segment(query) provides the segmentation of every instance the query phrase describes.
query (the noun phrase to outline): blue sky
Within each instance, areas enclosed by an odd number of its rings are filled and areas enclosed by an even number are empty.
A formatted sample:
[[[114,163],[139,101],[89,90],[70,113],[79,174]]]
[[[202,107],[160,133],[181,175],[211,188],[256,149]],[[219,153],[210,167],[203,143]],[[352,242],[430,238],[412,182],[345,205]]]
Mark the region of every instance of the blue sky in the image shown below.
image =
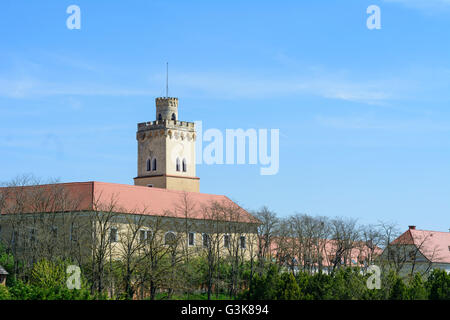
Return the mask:
[[[280,170],[276,176],[261,176],[256,165],[198,165],[202,192],[225,194],[250,210],[266,204],[281,216],[298,213],[359,218],[359,223],[375,223],[379,220],[397,222],[402,229],[413,223],[419,228],[447,231],[450,225],[450,0],[244,1],[47,1],[3,0],[0,9],[0,180],[7,181],[20,174],[30,173],[43,178],[58,178],[62,181],[100,181],[132,184],[136,171],[136,123],[154,120],[154,98],[165,94],[165,62],[170,64],[170,95],[178,97],[180,120],[193,121],[202,120],[204,129],[253,128],[280,129]],[[71,3],[81,7],[81,30],[66,29],[67,8]],[[367,30],[367,7],[373,3],[381,8],[381,30]]]

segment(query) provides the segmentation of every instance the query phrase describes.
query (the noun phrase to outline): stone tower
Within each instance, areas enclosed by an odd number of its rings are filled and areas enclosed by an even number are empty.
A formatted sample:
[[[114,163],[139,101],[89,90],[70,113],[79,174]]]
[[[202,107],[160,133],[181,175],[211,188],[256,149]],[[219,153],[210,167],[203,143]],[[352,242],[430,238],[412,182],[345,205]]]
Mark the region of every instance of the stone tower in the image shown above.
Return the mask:
[[[194,123],[190,122],[178,121],[178,99],[170,97],[161,97],[156,99],[156,121],[146,122],[138,124],[137,136],[138,146],[138,172],[137,176],[134,180],[135,185],[170,189],[175,190],[190,191],[199,192],[199,179],[196,175],[195,158],[195,142],[196,136]]]

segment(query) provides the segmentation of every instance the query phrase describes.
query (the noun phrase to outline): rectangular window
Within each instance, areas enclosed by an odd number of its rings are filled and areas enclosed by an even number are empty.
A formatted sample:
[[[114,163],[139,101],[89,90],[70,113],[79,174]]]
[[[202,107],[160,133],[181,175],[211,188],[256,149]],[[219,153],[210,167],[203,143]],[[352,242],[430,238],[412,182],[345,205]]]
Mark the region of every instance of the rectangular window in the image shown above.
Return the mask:
[[[230,246],[230,235],[226,234],[228,235],[224,235],[224,246],[225,248],[229,248]]]
[[[35,234],[35,229],[30,229],[30,242],[33,242],[31,243],[35,242],[36,239]]]
[[[77,229],[74,223],[71,223],[70,230],[70,240],[76,242],[78,240],[77,235]]]
[[[58,235],[58,228],[56,226],[52,226],[51,231],[51,233],[52,237],[56,239]]]
[[[246,240],[245,236],[241,236],[240,239],[240,248],[245,249],[246,247]]]
[[[193,232],[189,232],[188,237],[188,245],[190,246],[194,246],[195,244],[195,233]]]
[[[110,241],[111,243],[119,241],[118,240],[118,233],[117,228],[111,228],[110,231]]]
[[[17,231],[14,230],[12,233],[12,235],[11,242],[13,246],[15,246],[17,237]]]
[[[209,247],[210,242],[209,235],[207,234],[203,234],[203,247],[205,248]]]
[[[141,231],[140,229],[140,234],[139,238],[141,242],[151,241],[151,237],[152,235],[151,230],[146,230],[142,229]]]
[[[145,242],[147,239],[147,231],[145,230],[140,230],[140,242]]]

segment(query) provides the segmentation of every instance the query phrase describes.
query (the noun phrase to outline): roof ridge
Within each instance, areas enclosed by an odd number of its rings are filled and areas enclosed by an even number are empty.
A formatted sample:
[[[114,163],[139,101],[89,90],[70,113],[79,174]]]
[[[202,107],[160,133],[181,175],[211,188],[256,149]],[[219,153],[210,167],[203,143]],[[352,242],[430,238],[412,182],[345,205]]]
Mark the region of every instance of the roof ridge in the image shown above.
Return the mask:
[[[151,190],[161,192],[175,193],[182,194],[186,193],[193,194],[213,195],[214,196],[228,197],[222,194],[217,194],[198,192],[191,191],[173,190],[167,189],[154,187],[152,188],[144,186],[134,185],[125,184],[119,183],[115,183],[96,181],[91,181],[95,184],[117,185],[118,185],[131,188],[144,188],[147,190]]]
[[[449,234],[450,236],[450,232],[442,231],[429,230],[419,229],[415,229],[411,231],[420,231],[429,232],[440,233]]]

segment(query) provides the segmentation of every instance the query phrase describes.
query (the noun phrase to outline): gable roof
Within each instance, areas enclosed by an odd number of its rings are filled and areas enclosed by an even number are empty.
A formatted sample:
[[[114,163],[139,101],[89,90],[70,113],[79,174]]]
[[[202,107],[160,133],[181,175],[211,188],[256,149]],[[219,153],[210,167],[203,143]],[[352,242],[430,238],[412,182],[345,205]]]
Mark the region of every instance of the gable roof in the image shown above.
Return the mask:
[[[9,274],[0,264],[0,275],[8,275]]]
[[[233,216],[230,220],[248,223],[261,223],[257,219],[226,196],[194,192],[187,192],[148,187],[90,181],[92,182],[81,182],[19,187],[0,188],[0,195],[7,199],[5,208],[1,210],[2,214],[12,213],[15,209],[13,205],[22,199],[27,199],[25,209],[20,210],[26,213],[51,212],[90,211],[97,210],[104,211],[109,210],[120,213],[141,214],[155,216],[167,216],[177,218],[186,218],[185,213],[188,213],[187,217],[193,219],[206,219],[203,208],[210,206],[215,203],[219,204],[233,211]],[[183,203],[187,205],[191,210],[183,210]],[[48,201],[47,197],[54,199]],[[32,201],[36,198],[40,201]]]
[[[450,232],[444,232],[412,229],[410,228],[391,243],[391,245],[413,245],[417,247],[422,254],[430,261],[434,263],[450,263]]]

